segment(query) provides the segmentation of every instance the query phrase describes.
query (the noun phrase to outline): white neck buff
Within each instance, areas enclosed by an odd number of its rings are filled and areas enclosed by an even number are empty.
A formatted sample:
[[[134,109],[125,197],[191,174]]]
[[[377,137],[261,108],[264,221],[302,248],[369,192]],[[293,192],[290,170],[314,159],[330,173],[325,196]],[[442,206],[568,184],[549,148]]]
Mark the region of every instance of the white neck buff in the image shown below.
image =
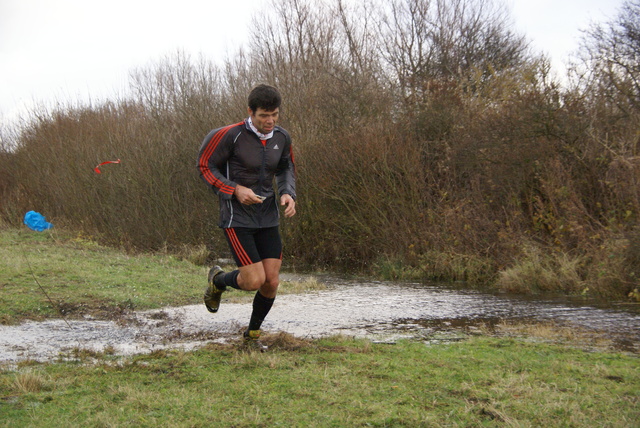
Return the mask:
[[[267,134],[260,133],[257,129],[253,124],[250,116],[247,121],[248,124],[250,128],[261,140],[265,140],[270,139],[273,135],[273,131]]]

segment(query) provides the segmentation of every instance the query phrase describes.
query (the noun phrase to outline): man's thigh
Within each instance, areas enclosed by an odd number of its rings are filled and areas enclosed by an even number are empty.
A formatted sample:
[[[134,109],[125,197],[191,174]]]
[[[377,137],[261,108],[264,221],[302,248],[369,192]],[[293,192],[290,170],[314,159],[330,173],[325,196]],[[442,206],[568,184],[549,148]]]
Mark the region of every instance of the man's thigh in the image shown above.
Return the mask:
[[[279,232],[278,227],[259,229],[243,228],[228,228],[224,229],[225,235],[235,261],[238,266],[242,267],[257,263],[265,259],[281,259],[282,255],[282,244]]]

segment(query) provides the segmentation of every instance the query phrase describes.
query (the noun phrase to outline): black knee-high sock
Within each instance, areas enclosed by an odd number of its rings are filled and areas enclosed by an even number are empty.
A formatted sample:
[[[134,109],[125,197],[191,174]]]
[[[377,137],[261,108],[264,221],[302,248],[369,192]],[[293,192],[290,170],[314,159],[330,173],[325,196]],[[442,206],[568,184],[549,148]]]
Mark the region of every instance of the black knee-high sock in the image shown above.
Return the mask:
[[[265,297],[258,291],[254,297],[253,306],[253,311],[251,316],[249,325],[248,330],[259,330],[263,321],[266,317],[270,310],[274,302],[275,298],[269,298]]]
[[[228,286],[237,289],[241,289],[238,285],[237,278],[239,274],[239,270],[235,270],[230,272],[218,274],[214,279],[214,284],[219,288],[223,290]]]

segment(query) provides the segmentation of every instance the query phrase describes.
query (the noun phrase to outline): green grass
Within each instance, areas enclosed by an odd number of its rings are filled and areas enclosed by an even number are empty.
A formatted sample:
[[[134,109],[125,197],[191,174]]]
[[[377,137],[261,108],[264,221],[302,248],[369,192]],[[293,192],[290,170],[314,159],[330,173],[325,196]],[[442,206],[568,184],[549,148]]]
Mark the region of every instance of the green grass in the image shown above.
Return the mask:
[[[0,320],[8,324],[25,318],[36,319],[60,316],[59,309],[72,317],[88,313],[108,315],[127,309],[149,309],[171,304],[176,305],[196,303],[206,282],[206,269],[169,255],[127,255],[115,249],[103,247],[88,239],[57,231],[33,232],[26,229],[8,230],[0,232],[0,257],[4,262],[0,270]],[[45,292],[56,305],[51,304]]]
[[[140,310],[200,303],[206,283],[208,267],[196,265],[179,256],[164,253],[130,255],[115,249],[99,245],[87,237],[56,229],[39,233],[25,229],[0,229],[0,324],[12,324],[27,319],[39,320],[54,317],[76,318],[89,314],[100,319],[117,317],[127,310]],[[283,294],[309,289],[319,289],[323,286],[312,278],[301,283],[282,281],[279,292]],[[225,295],[225,301],[232,302],[250,301],[254,294],[237,292]]]
[[[73,426],[129,426],[152,427],[260,426],[333,427],[358,426],[562,426],[585,427],[602,426],[637,427],[640,377],[637,357],[614,353],[586,352],[578,349],[511,338],[474,337],[460,343],[432,346],[411,342],[385,345],[337,337],[311,342],[296,340],[282,334],[271,338],[271,351],[265,354],[243,352],[232,345],[212,345],[195,352],[164,351],[126,359],[104,356],[98,363],[85,361],[22,365],[19,369],[0,371],[0,426],[58,426],[62,420]]]
[[[405,341],[392,345],[340,337],[309,341],[282,333],[264,335],[270,351],[264,354],[245,352],[239,344],[205,344],[198,351],[162,351],[130,357],[79,350],[53,363],[22,362],[16,366],[0,365],[0,427],[47,427],[70,426],[113,427],[135,426],[146,427],[263,427],[343,427],[348,426],[401,427],[501,427],[506,426],[637,427],[640,419],[640,367],[638,356],[613,351],[604,343],[589,343],[578,331],[547,326],[502,327],[499,336],[486,331],[454,343],[434,345]],[[65,303],[71,317],[87,310],[94,315],[120,308],[148,308],[199,302],[206,268],[167,254],[129,256],[70,233],[5,230],[0,231],[0,312],[5,321],[15,322],[28,318],[58,317],[31,276],[30,269],[56,302]],[[304,284],[284,285],[293,292],[304,292]],[[322,287],[311,280],[310,288]]]

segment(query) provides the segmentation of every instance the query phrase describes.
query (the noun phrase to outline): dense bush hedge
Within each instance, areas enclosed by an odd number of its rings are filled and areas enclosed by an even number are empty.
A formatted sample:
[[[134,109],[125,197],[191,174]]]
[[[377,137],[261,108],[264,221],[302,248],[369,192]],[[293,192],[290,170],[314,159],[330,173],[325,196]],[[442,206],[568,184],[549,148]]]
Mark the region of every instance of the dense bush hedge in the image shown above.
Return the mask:
[[[203,137],[210,129],[241,120],[246,113],[246,93],[258,81],[277,85],[283,93],[282,124],[293,135],[299,186],[298,215],[283,224],[288,261],[297,265],[429,278],[496,284],[504,289],[583,292],[620,296],[637,286],[639,247],[637,225],[640,206],[639,98],[637,66],[614,72],[604,62],[623,39],[636,48],[618,55],[638,55],[637,31],[624,33],[624,28],[639,28],[639,2],[627,2],[618,19],[586,33],[580,59],[576,61],[572,84],[559,85],[549,74],[548,63],[527,49],[526,40],[510,29],[506,12],[490,0],[395,0],[389,5],[347,6],[341,2],[322,3],[288,0],[254,25],[250,45],[222,64],[177,53],[132,74],[129,95],[97,105],[70,106],[32,113],[11,139],[3,138],[0,167],[0,214],[6,223],[17,224],[26,210],[38,210],[57,223],[76,228],[112,244],[144,250],[207,244],[215,257],[226,253],[226,245],[217,229],[217,202],[198,177],[194,162]],[[558,286],[517,284],[513,272],[523,271],[526,279],[532,262],[558,277],[568,265],[573,270],[569,281],[550,281]],[[105,166],[99,175],[92,170],[100,161],[122,159],[122,164]]]

